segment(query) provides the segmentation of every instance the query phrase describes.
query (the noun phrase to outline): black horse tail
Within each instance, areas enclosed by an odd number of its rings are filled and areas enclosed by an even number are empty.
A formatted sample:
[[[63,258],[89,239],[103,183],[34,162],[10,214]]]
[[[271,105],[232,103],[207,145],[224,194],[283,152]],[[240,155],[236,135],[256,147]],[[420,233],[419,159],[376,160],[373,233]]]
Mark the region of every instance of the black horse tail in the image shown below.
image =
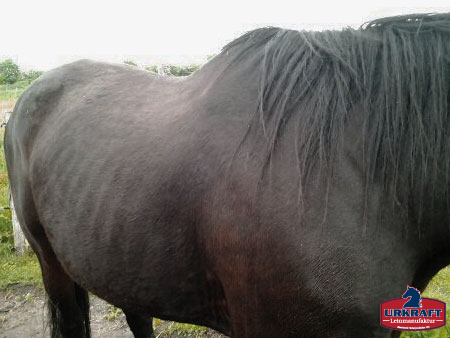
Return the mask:
[[[90,305],[88,292],[77,284],[74,282],[74,289],[76,302],[81,312],[84,328],[84,333],[86,338],[91,338],[90,319]],[[63,338],[62,334],[60,329],[62,321],[59,311],[56,305],[48,297],[47,301],[48,311],[49,323],[51,330],[51,338]]]
[[[80,308],[82,313],[84,326],[85,330],[85,334],[86,338],[91,338],[90,319],[90,309],[89,296],[87,291],[79,286],[80,285],[75,284],[75,290],[76,300]]]

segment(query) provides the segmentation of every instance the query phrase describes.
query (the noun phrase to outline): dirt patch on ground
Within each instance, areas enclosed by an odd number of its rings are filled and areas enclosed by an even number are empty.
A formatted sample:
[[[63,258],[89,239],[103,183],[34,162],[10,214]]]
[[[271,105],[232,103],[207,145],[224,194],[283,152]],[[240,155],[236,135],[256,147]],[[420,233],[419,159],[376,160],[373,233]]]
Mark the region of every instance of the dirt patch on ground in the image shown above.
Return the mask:
[[[2,115],[1,118],[3,118],[3,114],[4,116],[5,112],[12,111],[14,107],[16,100],[14,99],[15,100],[0,101],[0,114]]]
[[[34,287],[18,286],[4,292],[0,291],[0,338],[49,338],[49,330],[47,325],[45,296],[42,290]],[[96,297],[91,297],[91,316],[92,338],[134,338],[126,323],[123,313],[116,311],[107,303]],[[175,324],[171,322],[164,322],[158,320],[155,326],[155,335],[159,338],[177,338],[181,337],[198,338],[227,338],[227,337],[209,329],[205,332],[185,333],[187,332],[172,332]]]

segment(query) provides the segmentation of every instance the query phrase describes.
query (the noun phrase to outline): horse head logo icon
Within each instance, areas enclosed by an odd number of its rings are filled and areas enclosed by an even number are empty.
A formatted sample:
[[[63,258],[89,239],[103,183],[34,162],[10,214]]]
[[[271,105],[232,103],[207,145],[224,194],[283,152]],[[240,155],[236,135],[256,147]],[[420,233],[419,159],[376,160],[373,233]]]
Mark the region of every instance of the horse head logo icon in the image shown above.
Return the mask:
[[[408,285],[406,291],[402,296],[403,299],[409,298],[409,299],[403,306],[403,308],[421,308],[422,306],[421,302],[422,300],[420,291],[415,288]]]

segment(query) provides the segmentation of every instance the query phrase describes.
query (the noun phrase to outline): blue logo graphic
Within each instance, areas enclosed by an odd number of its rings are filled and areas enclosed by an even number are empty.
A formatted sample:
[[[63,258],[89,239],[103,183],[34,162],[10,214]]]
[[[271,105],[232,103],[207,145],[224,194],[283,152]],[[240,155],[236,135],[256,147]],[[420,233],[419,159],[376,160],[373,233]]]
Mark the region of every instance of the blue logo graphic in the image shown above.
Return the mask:
[[[422,300],[420,291],[413,287],[407,286],[407,290],[406,291],[402,296],[403,299],[410,298],[408,302],[406,302],[403,306],[403,308],[421,308],[422,306],[421,302]]]

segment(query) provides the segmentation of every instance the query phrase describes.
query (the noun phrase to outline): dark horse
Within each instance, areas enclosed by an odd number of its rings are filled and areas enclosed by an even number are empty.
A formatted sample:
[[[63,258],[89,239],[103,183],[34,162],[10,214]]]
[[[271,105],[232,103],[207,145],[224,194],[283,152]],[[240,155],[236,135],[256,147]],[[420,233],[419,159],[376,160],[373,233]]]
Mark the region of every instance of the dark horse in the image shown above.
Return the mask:
[[[391,333],[379,325],[379,302],[400,296],[408,283],[422,290],[437,271],[450,263],[449,198],[450,166],[450,14],[436,14],[378,19],[356,30],[310,32],[268,28],[252,31],[227,45],[222,52],[194,75],[178,80],[123,66],[81,60],[48,72],[22,95],[15,108],[5,134],[5,149],[13,196],[22,228],[39,259],[53,323],[52,337],[90,337],[87,290],[122,309],[136,338],[152,337],[151,317],[206,325],[234,337],[384,337]]]

